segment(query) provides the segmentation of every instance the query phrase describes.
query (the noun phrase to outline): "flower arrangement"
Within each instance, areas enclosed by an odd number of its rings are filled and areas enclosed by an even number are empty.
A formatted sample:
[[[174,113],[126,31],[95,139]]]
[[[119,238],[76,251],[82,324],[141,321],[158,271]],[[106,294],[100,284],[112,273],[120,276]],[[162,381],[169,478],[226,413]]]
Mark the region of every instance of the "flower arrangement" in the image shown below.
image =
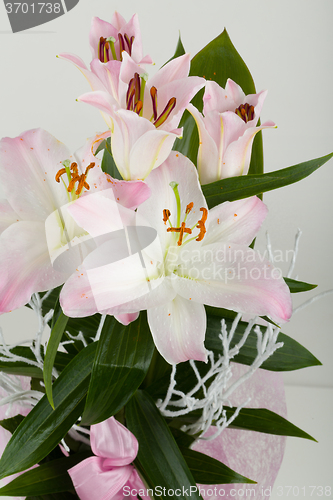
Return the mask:
[[[261,194],[304,179],[331,158],[332,154],[267,174],[263,172],[262,130],[276,128],[271,120],[260,125],[260,115],[267,91],[257,93],[250,73],[225,31],[191,59],[179,40],[174,56],[150,78],[151,56],[144,56],[137,15],[127,21],[116,12],[109,23],[94,17],[89,37],[93,57],[89,67],[77,56],[63,52],[58,57],[74,64],[85,76],[92,90],[77,99],[100,110],[107,129],[93,136],[74,154],[44,129],[31,129],[14,138],[3,138],[0,144],[0,173],[6,197],[1,203],[0,272],[0,313],[6,313],[27,304],[39,318],[39,330],[30,346],[10,346],[2,337],[0,351],[2,406],[7,408],[0,425],[12,435],[0,459],[0,478],[19,475],[0,490],[0,494],[33,498],[72,498],[105,500],[126,497],[208,497],[207,484],[220,499],[236,485],[256,488],[257,497],[268,498],[263,489],[272,485],[283,454],[284,435],[314,439],[287,420],[279,372],[321,364],[308,350],[280,331],[280,326],[292,316],[291,293],[308,291],[316,286],[292,279],[294,259],[285,278],[269,259],[255,251],[255,238],[268,212]],[[263,473],[246,465],[244,442],[255,438],[247,431],[257,431],[260,452],[269,466]],[[48,325],[52,331],[47,345],[42,344],[42,334]],[[228,443],[226,430],[232,432],[234,447]],[[268,382],[273,405],[264,389]],[[257,406],[250,406],[257,395]],[[241,434],[242,446],[236,447]]]

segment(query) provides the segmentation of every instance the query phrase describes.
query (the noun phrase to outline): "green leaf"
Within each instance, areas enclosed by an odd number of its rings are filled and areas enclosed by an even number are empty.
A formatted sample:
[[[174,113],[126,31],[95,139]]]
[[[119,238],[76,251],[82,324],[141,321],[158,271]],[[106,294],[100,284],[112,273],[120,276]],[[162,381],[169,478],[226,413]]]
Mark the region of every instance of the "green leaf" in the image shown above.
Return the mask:
[[[291,371],[311,366],[321,365],[320,361],[311,354],[306,348],[290,337],[280,332],[276,342],[282,342],[285,344],[280,348],[261,365],[261,368],[272,371]],[[217,315],[207,314],[207,328],[205,342],[206,348],[212,351],[216,354],[223,354],[222,343],[218,336],[221,332],[221,321],[223,316],[219,314],[216,308]],[[257,355],[257,334],[252,330],[240,352],[232,359],[236,362],[247,365],[252,364]],[[234,334],[230,347],[234,347],[241,339],[249,323],[240,321]],[[229,318],[225,318],[226,326],[228,331],[230,330],[233,320]]]
[[[41,369],[37,367],[31,365],[23,361],[15,361],[17,362],[9,361],[5,361],[1,360],[0,363],[0,370],[6,373],[20,375],[35,378],[43,379],[43,373]],[[59,352],[56,355],[54,366],[59,371],[57,372],[61,372],[70,361],[73,357],[68,354]],[[17,356],[23,357],[30,360],[37,361],[33,353],[29,347],[22,346],[18,346],[11,349],[10,351]]]
[[[80,352],[67,366],[53,385],[53,394],[55,410],[52,409],[45,395],[22,422],[14,433],[3,454],[0,461],[0,479],[7,476],[27,469],[39,462],[51,452],[81,415],[84,407],[84,399],[88,389],[90,375],[97,345],[93,343]]]
[[[308,176],[332,158],[333,152],[331,154],[276,171],[260,175],[247,175],[228,178],[209,184],[202,186],[203,193],[206,198],[209,209],[225,201],[232,201],[249,197],[295,183]]]
[[[254,81],[248,68],[232,43],[226,29],[218,37],[213,40],[198,53],[194,57],[191,62],[190,76],[199,76],[216,82],[224,89],[228,78],[230,78],[241,86],[245,94],[252,94],[256,92]],[[184,154],[190,158],[195,165],[197,162],[197,155],[199,143],[197,127],[192,116],[186,110],[179,126],[184,126],[183,139],[177,139],[175,143],[174,149]],[[262,135],[260,131],[256,136],[253,144],[251,161],[249,171],[252,174],[261,174],[263,171],[263,156]],[[202,99],[204,91],[202,90],[192,99],[192,104],[202,111],[203,105]]]
[[[12,434],[14,433],[16,429],[24,419],[25,418],[22,414],[18,414],[14,416],[13,417],[1,420],[0,423],[1,427],[2,427],[7,430]]]
[[[82,419],[82,423],[86,425],[95,424],[105,420],[119,411],[129,400],[142,382],[148,370],[154,350],[154,344],[147,321],[146,313],[142,312],[138,319],[127,326],[121,324],[111,316],[107,316],[101,333],[93,367],[86,405]]]
[[[59,494],[51,494],[39,496],[32,496],[26,497],[26,500],[77,500],[79,497],[75,494],[73,494],[69,492],[63,492]]]
[[[109,138],[106,142],[106,147],[105,147],[102,161],[101,166],[103,172],[107,173],[112,177],[116,179],[122,180],[122,177],[118,170],[114,160],[111,151],[110,140]]]
[[[195,436],[190,435],[185,432],[182,431],[176,427],[173,427],[172,424],[168,426],[177,444],[180,448],[188,448],[192,445],[195,440]]]
[[[230,426],[230,427],[249,430],[276,435],[289,436],[297,437],[316,441],[314,438],[281,416],[267,409],[262,409],[242,408],[237,416]],[[231,408],[225,407],[228,420],[233,415],[237,408]]]
[[[174,59],[181,56],[185,54],[185,50],[181,40],[181,36],[179,32],[179,37],[175,52],[174,54],[162,67]]]
[[[161,498],[177,499],[190,497],[193,500],[201,498],[196,490],[193,494],[193,487],[197,485],[165,421],[151,398],[143,391],[138,390],[126,406],[125,411],[127,425],[129,429],[138,439],[139,449],[135,464],[150,488],[180,489],[182,494],[183,488],[188,490],[188,495],[173,495],[161,494]],[[189,496],[189,490],[192,485],[192,494]]]
[[[180,449],[193,476],[196,483],[203,484],[219,484],[242,483],[247,483],[256,484],[256,482],[239,474],[217,460],[209,456],[182,446]]]
[[[61,312],[52,329],[51,332],[44,361],[43,370],[45,388],[47,397],[53,409],[54,409],[54,406],[52,394],[52,372],[58,348],[60,341],[62,337],[68,321],[68,317]]]
[[[0,490],[0,496],[8,495],[13,496],[40,495],[44,495],[63,492],[73,489],[73,484],[67,470],[73,467],[83,460],[91,456],[91,452],[77,454],[48,462],[24,473],[2,488]]]
[[[283,278],[286,283],[289,287],[290,293],[296,293],[308,291],[313,289],[317,287],[317,285],[311,284],[304,282],[299,281],[288,278]]]

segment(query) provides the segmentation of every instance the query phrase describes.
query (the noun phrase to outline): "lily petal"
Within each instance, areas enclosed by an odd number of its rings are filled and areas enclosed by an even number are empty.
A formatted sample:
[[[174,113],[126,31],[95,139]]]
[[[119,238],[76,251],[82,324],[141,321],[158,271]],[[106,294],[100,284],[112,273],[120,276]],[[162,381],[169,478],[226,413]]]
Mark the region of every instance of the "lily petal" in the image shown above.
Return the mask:
[[[200,361],[206,361],[207,357],[204,345],[204,341],[206,329],[206,313],[203,305],[190,300],[186,300],[178,294],[173,300],[162,305],[148,310],[148,321],[156,347],[160,353],[170,364],[174,364],[192,359]]]
[[[217,206],[210,210],[209,225],[203,242],[203,246],[222,241],[229,241],[233,243],[242,244],[248,246],[252,242],[260,228],[267,214],[268,210],[266,206],[257,196],[249,198],[235,201],[236,202],[226,202]]]
[[[90,436],[91,442],[91,447],[94,454],[100,457],[108,458],[107,459],[108,466],[122,466],[130,464],[136,457],[138,450],[138,442],[134,435],[125,427],[113,417],[112,417],[102,422],[91,426],[91,432]]]
[[[250,313],[254,315],[269,315],[274,321],[285,322],[292,316],[292,306],[289,290],[283,279],[279,270],[274,268],[270,262],[263,258],[256,252],[249,248],[232,243],[201,246],[199,259],[198,251],[189,252],[183,260],[181,269],[176,272],[180,279],[174,280],[174,287],[182,297],[215,307],[221,307],[245,313]]]
[[[67,53],[61,53],[56,56],[61,59],[66,60],[74,64],[86,78],[93,91],[101,90],[103,91],[107,91],[107,87],[104,86],[102,80],[93,72],[89,70],[81,58],[73,54]]]
[[[115,467],[109,468],[104,465],[107,459],[95,456],[84,460],[68,471],[76,491],[81,500],[91,500],[92,498],[102,500],[112,499],[127,482],[132,474],[133,466]]]
[[[202,184],[207,184],[218,180],[219,167],[220,161],[218,148],[214,139],[208,132],[205,125],[204,118],[198,110],[191,104],[189,104],[186,109],[191,113],[197,124],[199,135],[199,146],[197,162],[199,177]],[[218,126],[215,130],[219,131]]]
[[[190,68],[190,54],[188,53],[174,59],[173,59],[160,69],[149,81],[150,87],[154,86],[158,89],[168,84],[173,81],[188,77],[189,72]]]
[[[19,308],[28,302],[33,292],[37,291],[46,291],[56,287],[63,283],[67,277],[64,273],[58,272],[53,269],[50,258],[46,241],[44,222],[33,222],[21,221],[8,227],[2,234],[0,240],[0,276],[1,280],[0,301],[0,313],[8,312],[13,309]],[[22,242],[24,242],[24,251],[22,251]]]
[[[55,181],[56,174],[62,166],[62,161],[73,158],[66,146],[42,129],[34,129],[24,132],[21,136],[14,138],[5,138],[0,141],[0,174],[5,195],[13,209],[23,220],[35,220],[44,221],[49,214],[68,201],[66,191],[63,187]]]
[[[259,127],[252,127],[246,130],[242,137],[241,137],[236,141],[230,144],[226,151],[223,159],[222,178],[224,178],[241,175],[246,175],[248,171],[250,162],[252,145],[255,135],[261,130],[269,128],[276,128],[275,122],[266,122]]]
[[[12,224],[19,221],[20,219],[16,212],[15,212],[11,206],[8,201],[3,199],[4,200],[0,200],[0,234],[8,227]]]

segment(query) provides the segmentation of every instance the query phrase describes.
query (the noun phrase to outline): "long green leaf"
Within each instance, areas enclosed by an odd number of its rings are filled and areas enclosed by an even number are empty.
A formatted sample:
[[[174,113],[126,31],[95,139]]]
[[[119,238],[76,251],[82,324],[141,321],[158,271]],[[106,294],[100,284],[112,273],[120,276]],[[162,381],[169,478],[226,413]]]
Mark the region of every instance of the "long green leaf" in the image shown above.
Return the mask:
[[[147,321],[146,313],[141,313],[138,319],[127,326],[122,325],[111,316],[107,316],[102,331],[96,354],[84,413],[82,419],[82,423],[91,425],[105,420],[119,411],[128,401],[143,381],[149,367],[154,350],[154,344]]]
[[[304,347],[292,338],[280,332],[276,342],[282,342],[285,344],[280,348],[261,365],[261,368],[273,371],[291,371],[311,366],[321,365],[320,361],[314,356]],[[222,343],[219,337],[221,330],[221,321],[223,316],[217,315],[207,314],[207,328],[205,341],[205,345],[207,349],[211,350],[218,355],[223,353]],[[240,352],[232,359],[236,362],[247,365],[252,364],[257,355],[257,334],[252,330]],[[245,322],[239,322],[230,345],[232,349],[242,338],[248,324]],[[225,318],[227,330],[230,330],[233,319]]]
[[[290,293],[297,293],[302,292],[309,291],[317,287],[317,285],[311,284],[304,282],[299,281],[288,278],[284,278],[284,280],[288,286],[290,291]]]
[[[228,78],[230,78],[240,85],[245,94],[252,94],[256,92],[254,81],[248,68],[232,43],[226,29],[218,37],[213,40],[198,53],[194,57],[191,62],[190,75],[203,77],[216,82],[224,89]],[[197,129],[194,118],[186,111],[180,125],[184,127],[183,139],[175,141],[174,149],[188,156],[196,165],[199,141]],[[254,174],[261,174],[263,171],[263,156],[262,135],[260,131],[256,136],[253,145],[249,173]],[[191,102],[201,111],[203,106],[202,98],[204,91],[200,91]]]
[[[273,172],[260,175],[247,175],[228,178],[209,184],[202,186],[203,193],[206,198],[209,208],[211,208],[225,201],[232,201],[249,197],[289,185],[304,179],[332,158],[333,152],[328,155],[305,162]]]
[[[276,435],[291,436],[316,441],[314,438],[281,416],[267,409],[262,409],[242,408],[230,427],[249,430]],[[228,420],[233,415],[237,408],[231,408],[225,407]]]
[[[73,489],[73,484],[67,470],[73,467],[77,464],[91,455],[91,453],[87,452],[85,453],[79,453],[43,464],[38,467],[28,471],[16,478],[4,487],[0,489],[0,496],[8,495],[13,496],[40,495],[44,495],[63,492]]]
[[[91,343],[73,359],[55,382],[53,386],[53,394],[55,406],[55,410],[52,409],[45,395],[22,422],[14,433],[5,450],[0,461],[0,479],[7,476],[27,469],[40,461],[51,452],[81,415],[84,407],[84,401],[88,388],[91,370],[97,345]]]
[[[53,326],[48,344],[46,353],[44,361],[43,370],[44,381],[46,392],[47,397],[53,409],[54,409],[54,404],[52,394],[52,372],[58,348],[60,341],[62,337],[68,321],[68,317],[62,313],[61,313]]]
[[[149,488],[162,488],[160,498],[178,499],[190,497],[193,500],[201,498],[197,492],[193,490],[196,485],[195,481],[164,419],[147,393],[138,390],[126,406],[125,411],[127,426],[136,437],[139,443],[139,450],[135,464],[147,483]],[[175,490],[169,496],[167,493],[169,489]],[[180,492],[179,497],[175,492],[178,488]],[[189,493],[192,486],[192,495]],[[163,487],[167,490],[163,492]],[[188,491],[184,494],[184,490]]]
[[[219,484],[242,483],[247,483],[256,484],[256,482],[239,474],[217,460],[211,457],[196,451],[183,447],[180,448],[180,449],[193,476],[196,482],[200,484]]]

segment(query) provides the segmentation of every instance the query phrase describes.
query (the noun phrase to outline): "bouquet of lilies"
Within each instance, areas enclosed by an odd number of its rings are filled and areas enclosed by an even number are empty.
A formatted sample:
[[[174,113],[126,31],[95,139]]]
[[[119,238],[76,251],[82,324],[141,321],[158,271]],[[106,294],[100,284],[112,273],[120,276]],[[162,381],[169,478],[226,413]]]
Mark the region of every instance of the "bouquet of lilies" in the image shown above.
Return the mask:
[[[148,72],[153,59],[144,55],[137,15],[128,22],[116,12],[110,23],[93,17],[89,40],[93,56],[89,69],[78,56],[62,52],[58,57],[74,64],[88,80],[91,90],[77,99],[98,109],[107,124],[101,132],[87,131],[92,137],[74,154],[44,129],[31,129],[14,138],[3,138],[0,144],[0,176],[6,199],[0,201],[0,314],[26,305],[35,311],[39,321],[38,332],[29,345],[8,345],[0,332],[1,447],[0,477],[8,482],[0,494],[33,499],[117,500],[123,498],[221,498],[229,495],[240,499],[250,487],[258,498],[267,498],[283,456],[286,435],[314,439],[287,420],[280,372],[321,364],[309,351],[282,332],[280,326],[292,316],[291,293],[308,291],[316,286],[292,279],[294,258],[286,278],[268,257],[255,251],[255,238],[268,212],[261,193],[302,180],[331,158],[332,154],[271,173],[263,173],[262,130],[277,127],[271,120],[260,125],[260,115],[267,91],[257,93],[250,73],[225,31],[191,59],[179,39],[174,56],[150,78]],[[49,326],[51,334],[47,343],[41,337]]]

